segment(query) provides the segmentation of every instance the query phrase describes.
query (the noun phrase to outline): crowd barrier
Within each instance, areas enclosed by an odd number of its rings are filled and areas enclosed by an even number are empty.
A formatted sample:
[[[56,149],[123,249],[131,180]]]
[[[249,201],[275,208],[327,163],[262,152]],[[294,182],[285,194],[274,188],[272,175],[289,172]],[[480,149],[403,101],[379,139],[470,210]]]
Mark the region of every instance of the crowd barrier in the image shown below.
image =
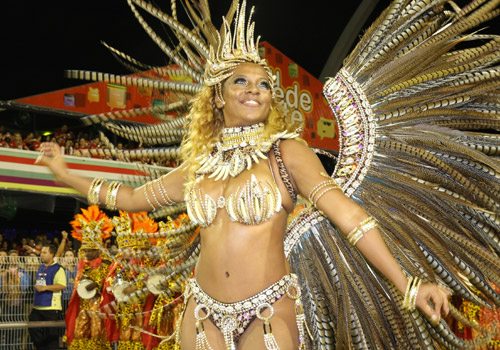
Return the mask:
[[[67,282],[67,286],[62,293],[62,304],[63,308],[60,321],[44,324],[40,322],[28,322],[28,318],[32,308],[33,302],[36,273],[41,263],[40,258],[29,256],[0,256],[0,350],[30,350],[34,349],[29,336],[28,328],[33,327],[50,326],[59,328],[60,348],[65,349],[62,339],[65,329],[63,318],[73,289],[78,259],[74,258],[57,258],[58,262],[65,268]]]

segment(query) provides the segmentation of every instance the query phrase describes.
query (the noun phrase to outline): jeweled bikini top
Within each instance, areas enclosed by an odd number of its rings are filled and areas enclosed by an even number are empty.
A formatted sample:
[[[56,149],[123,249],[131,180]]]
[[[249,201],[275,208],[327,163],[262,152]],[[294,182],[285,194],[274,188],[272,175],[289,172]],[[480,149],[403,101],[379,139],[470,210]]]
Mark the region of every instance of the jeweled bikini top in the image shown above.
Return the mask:
[[[276,184],[269,181],[259,181],[253,173],[243,186],[239,186],[235,191],[228,196],[219,196],[216,201],[209,194],[203,194],[198,180],[186,194],[185,198],[188,214],[193,223],[200,225],[202,227],[207,227],[213,222],[217,214],[217,210],[225,208],[229,216],[231,221],[252,225],[259,224],[268,220],[276,213],[282,209],[282,202],[281,195]],[[197,179],[201,180],[202,176]]]
[[[199,157],[200,167],[196,172],[198,178],[185,195],[188,214],[192,221],[202,227],[207,227],[214,221],[218,209],[225,208],[232,221],[253,225],[261,223],[271,218],[273,214],[280,211],[282,207],[282,198],[275,181],[261,181],[252,174],[245,184],[239,187],[227,197],[221,196],[216,200],[207,194],[203,194],[199,182],[207,175],[215,181],[224,180],[229,176],[236,177],[245,170],[250,170],[254,163],[258,163],[260,159],[267,159],[266,153],[270,150],[273,142],[281,138],[296,138],[298,134],[283,132],[275,134],[263,140],[264,124],[259,123],[251,126],[227,128],[223,129],[221,141],[217,142],[212,153]]]

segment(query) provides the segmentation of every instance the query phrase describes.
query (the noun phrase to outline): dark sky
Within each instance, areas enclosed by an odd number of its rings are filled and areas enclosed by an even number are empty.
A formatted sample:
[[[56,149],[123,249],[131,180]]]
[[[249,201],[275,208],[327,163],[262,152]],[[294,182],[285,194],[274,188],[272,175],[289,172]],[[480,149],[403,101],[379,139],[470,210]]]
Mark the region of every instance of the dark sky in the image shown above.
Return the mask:
[[[29,0],[2,1],[0,19],[2,70],[0,89],[0,100],[14,99],[81,84],[82,82],[62,78],[65,69],[93,70],[121,74],[127,73],[100,42],[104,41],[137,59],[153,65],[163,65],[167,63],[165,56],[145,33],[133,15],[125,0],[53,0],[49,1]],[[262,40],[269,42],[313,75],[318,77],[339,35],[359,4],[361,0],[314,0],[310,1],[270,0],[249,0],[249,4],[255,5],[256,33],[262,35]],[[226,13],[230,0],[210,0],[215,23],[219,26],[221,16]],[[372,22],[390,0],[372,0],[379,3],[368,23]],[[164,32],[157,19],[143,13],[149,24],[155,25],[159,32]],[[170,0],[157,0],[152,2],[168,6]],[[496,34],[500,33],[499,19],[496,19]],[[185,0],[177,0],[178,8]]]
[[[82,82],[63,79],[64,69],[75,69],[94,70],[120,74],[126,72],[100,42],[104,41],[138,59],[147,63],[162,65],[166,63],[165,56],[145,33],[134,17],[125,0],[47,1],[18,0],[2,2],[0,26],[2,37],[2,83],[0,89],[0,100],[15,99],[79,84]],[[261,40],[269,42],[315,76],[319,75],[338,36],[358,5],[359,0],[339,1],[304,1],[298,2],[286,0],[250,0],[249,4],[255,5],[256,33],[262,36]],[[212,15],[218,22],[229,6],[230,0],[212,0]],[[163,30],[156,19],[143,14],[159,31]],[[161,0],[157,4],[169,4],[170,0]],[[389,0],[379,0],[385,6]]]

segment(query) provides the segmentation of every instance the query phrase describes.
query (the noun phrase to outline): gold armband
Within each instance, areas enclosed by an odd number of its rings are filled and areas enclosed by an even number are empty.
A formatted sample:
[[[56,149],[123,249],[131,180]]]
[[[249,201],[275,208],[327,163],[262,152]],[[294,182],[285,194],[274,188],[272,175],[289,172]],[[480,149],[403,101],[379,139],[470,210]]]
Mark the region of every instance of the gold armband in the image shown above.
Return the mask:
[[[99,205],[100,203],[99,197],[101,188],[103,183],[105,182],[105,180],[101,178],[94,178],[90,186],[87,196],[88,203],[91,205]]]
[[[309,201],[316,207],[319,200],[324,194],[332,190],[339,189],[341,189],[341,187],[335,183],[335,181],[326,174],[322,172],[320,174],[324,177],[328,178],[328,180],[322,182],[313,187],[309,195]]]
[[[416,307],[416,300],[421,283],[422,285],[422,280],[418,277],[410,277],[407,286],[403,301],[403,303],[402,307],[407,310],[410,311],[414,311]]]
[[[349,242],[353,245],[356,245],[358,241],[362,238],[365,233],[374,228],[378,226],[378,224],[374,218],[373,217],[369,217],[364,220],[361,223],[348,233],[347,238]]]
[[[118,191],[120,187],[122,184],[119,182],[114,181],[109,184],[108,189],[106,195],[106,208],[109,210],[116,210],[116,203]]]

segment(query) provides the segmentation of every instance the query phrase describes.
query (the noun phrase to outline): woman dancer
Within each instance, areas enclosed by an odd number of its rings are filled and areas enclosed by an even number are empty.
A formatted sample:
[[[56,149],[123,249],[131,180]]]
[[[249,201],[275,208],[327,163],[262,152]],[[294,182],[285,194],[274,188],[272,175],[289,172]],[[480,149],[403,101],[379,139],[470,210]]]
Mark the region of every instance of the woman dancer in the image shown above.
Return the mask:
[[[170,173],[137,189],[99,182],[77,176],[68,171],[59,147],[51,142],[43,144],[44,155],[40,161],[49,167],[58,181],[81,192],[95,195],[101,203],[116,203],[116,207],[129,211],[154,210],[165,205],[186,201],[191,218],[201,226],[201,251],[191,286],[196,290],[186,306],[180,337],[182,349],[194,349],[198,333],[204,328],[208,342],[214,349],[223,349],[226,343],[238,342],[238,349],[265,349],[262,327],[272,322],[272,333],[281,349],[298,349],[305,340],[297,328],[296,312],[300,316],[300,308],[295,306],[295,299],[299,294],[299,288],[290,271],[284,252],[283,243],[288,214],[292,211],[294,203],[289,189],[310,198],[343,232],[350,233],[369,218],[362,208],[346,197],[328,176],[316,155],[287,128],[287,121],[280,108],[272,99],[272,76],[266,62],[256,57],[243,57],[240,64],[225,63],[226,73],[211,78],[219,81],[202,90],[191,110],[191,122],[184,146],[186,157],[183,165]],[[390,253],[376,227],[372,225],[366,229],[356,245],[369,261],[395,284],[403,295],[408,288],[409,280]],[[436,322],[447,312],[447,292],[435,284],[421,284],[416,297],[416,305]],[[209,298],[228,304],[238,303],[260,294],[266,297],[249,310],[250,316],[235,312],[224,318],[201,324],[205,315],[218,313],[207,306]],[[225,177],[224,161],[246,151],[250,158],[242,156],[240,162],[248,164]],[[285,283],[291,297],[278,297],[279,293],[271,293],[271,299],[263,291],[274,291],[268,287]],[[282,162],[271,150],[271,145],[282,138],[289,138],[280,144]],[[290,183],[286,185],[280,175],[280,164],[286,167]],[[223,153],[217,164],[209,156],[214,151]],[[222,320],[228,323],[238,321],[228,329]],[[200,157],[206,157],[200,164]],[[230,159],[233,164],[239,161]]]
[[[376,319],[373,309],[392,309],[396,299],[402,299],[402,307],[412,311],[417,306],[436,325],[442,313],[448,313],[447,291],[433,283],[424,283],[417,277],[403,271],[385,244],[375,221],[358,205],[343,194],[337,183],[328,176],[316,156],[298,137],[272,94],[273,75],[265,60],[261,59],[253,39],[253,26],[245,26],[245,14],[243,10],[236,14],[235,34],[231,37],[228,23],[215,44],[210,40],[210,55],[205,59],[204,87],[195,99],[189,114],[188,131],[183,142],[183,165],[170,173],[137,189],[114,182],[108,184],[100,179],[87,179],[73,175],[68,171],[57,144],[44,144],[41,162],[49,167],[58,181],[87,194],[91,203],[104,203],[108,209],[118,208],[129,211],[156,210],[163,206],[185,201],[191,220],[201,227],[201,252],[197,262],[194,277],[187,282],[184,313],[177,337],[177,344],[183,349],[235,348],[242,349],[291,349],[305,346],[306,336],[299,284],[289,267],[283,243],[288,213],[292,211],[297,192],[305,197],[328,217],[375,268],[390,280],[400,294],[392,296],[389,304],[380,301],[391,287],[381,292],[378,286],[365,286],[357,274],[343,271],[330,271],[334,277],[341,272],[343,276],[338,288],[339,292],[354,293],[353,305],[334,304],[338,323],[354,330],[350,342],[355,340],[361,327],[365,333],[359,335],[361,344],[369,338],[377,341],[374,347],[384,348],[384,336],[398,344],[412,343],[413,333],[407,336],[378,329],[352,312],[357,297],[374,303],[364,303],[371,318]],[[325,86],[331,102],[338,98],[338,109],[344,113],[346,124],[356,119],[360,104],[352,102],[354,95],[362,101],[365,109],[370,103],[349,76],[349,71]],[[370,64],[361,65],[363,54],[352,58],[347,63],[372,70],[362,77],[376,76],[378,83],[395,87],[379,92],[383,96],[413,85],[389,81],[393,76],[375,75]],[[395,324],[405,323],[419,330],[419,323],[399,313],[399,319],[385,319],[383,326],[390,330]],[[428,52],[447,41],[450,30],[430,41]],[[345,261],[349,271],[355,259],[344,250],[339,254],[339,261]],[[392,64],[391,69],[408,75],[407,66]],[[475,22],[475,17],[464,19],[471,9],[467,8],[456,20]],[[433,15],[443,5],[437,2],[428,13]],[[340,333],[325,336],[340,339],[349,337]],[[410,247],[427,250],[423,241]],[[434,78],[430,73],[412,84]],[[406,144],[390,150],[394,152],[407,149]],[[419,217],[432,224],[425,211]],[[359,288],[347,290],[344,275],[349,284]],[[186,38],[194,45],[200,45],[186,33]],[[148,10],[148,5],[138,0],[134,2]],[[423,332],[415,342],[426,342]],[[415,206],[409,214],[413,215],[422,208]],[[376,298],[372,299],[363,294],[368,290]],[[410,177],[390,177],[402,182]],[[373,111],[384,104],[373,103]],[[422,8],[422,20],[429,18]],[[415,164],[404,159],[410,169]],[[381,54],[390,50],[382,45]],[[397,108],[402,102],[396,99],[394,103]],[[338,347],[350,346],[339,341]],[[366,275],[372,273],[366,264]],[[410,48],[419,41],[411,41]],[[418,273],[418,266],[410,270]],[[392,7],[404,6],[397,2]],[[427,274],[426,280],[435,280]],[[316,300],[317,307],[323,300]],[[435,42],[442,37],[443,43]],[[402,132],[412,131],[406,127]]]

